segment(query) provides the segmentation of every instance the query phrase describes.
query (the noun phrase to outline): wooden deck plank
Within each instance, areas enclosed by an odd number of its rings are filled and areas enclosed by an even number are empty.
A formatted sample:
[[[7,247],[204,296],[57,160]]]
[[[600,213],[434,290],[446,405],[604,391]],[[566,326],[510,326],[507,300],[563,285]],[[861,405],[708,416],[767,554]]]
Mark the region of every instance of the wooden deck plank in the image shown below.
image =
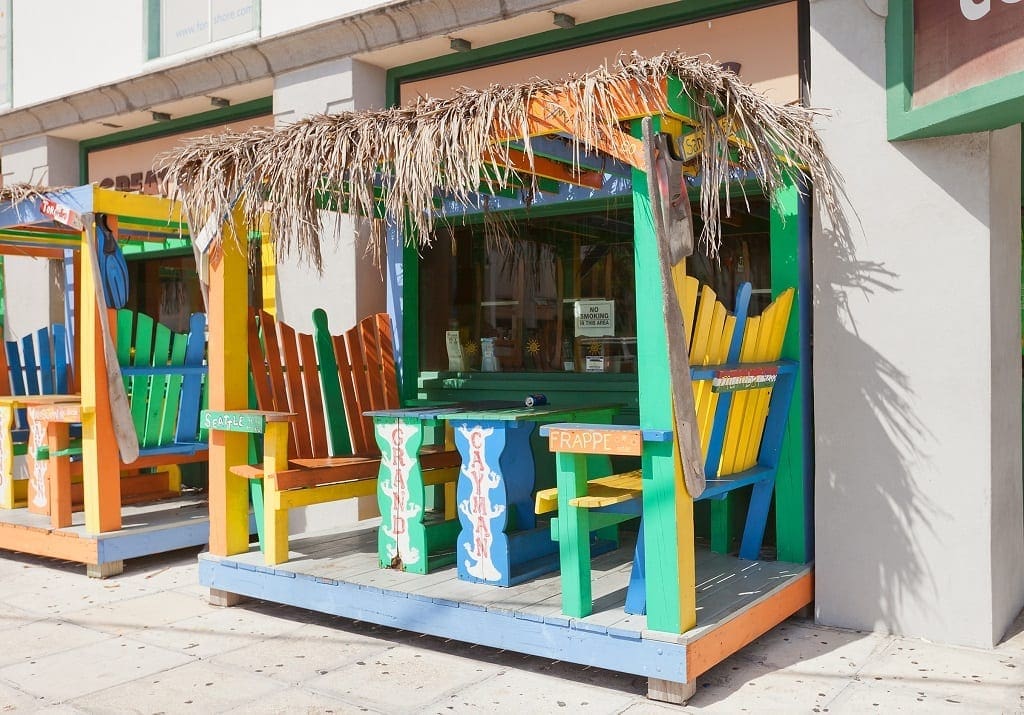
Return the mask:
[[[346,531],[293,537],[291,560],[275,569],[329,582],[344,582],[445,605],[459,605],[538,622],[554,623],[599,632],[610,631],[620,636],[648,636],[646,617],[626,614],[623,609],[632,562],[634,542],[627,534],[620,548],[595,557],[592,562],[594,613],[583,619],[569,619],[561,613],[561,588],[559,574],[555,571],[509,589],[459,581],[454,565],[424,575],[378,568],[376,548],[376,520],[351,526]],[[696,638],[737,611],[754,604],[768,592],[805,572],[807,566],[762,561],[750,562],[698,548],[697,573],[697,603],[698,627],[685,635],[661,634],[664,639]],[[254,550],[230,559],[263,569],[262,554]]]

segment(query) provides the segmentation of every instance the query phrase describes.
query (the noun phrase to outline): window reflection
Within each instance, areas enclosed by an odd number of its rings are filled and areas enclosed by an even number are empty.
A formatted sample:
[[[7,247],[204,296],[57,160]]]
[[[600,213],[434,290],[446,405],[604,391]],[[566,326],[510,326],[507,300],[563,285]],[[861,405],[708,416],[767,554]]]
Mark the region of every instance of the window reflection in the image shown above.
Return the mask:
[[[422,253],[420,269],[420,323],[421,371],[460,371],[632,373],[636,371],[636,315],[632,208],[616,208],[562,216],[526,219],[501,225],[497,231],[481,223],[438,230],[434,246]],[[754,287],[751,314],[756,314],[770,302],[769,206],[764,199],[734,202],[730,217],[724,218],[722,248],[715,259],[700,250],[687,262],[687,272],[712,287],[730,309],[739,283],[750,281]]]

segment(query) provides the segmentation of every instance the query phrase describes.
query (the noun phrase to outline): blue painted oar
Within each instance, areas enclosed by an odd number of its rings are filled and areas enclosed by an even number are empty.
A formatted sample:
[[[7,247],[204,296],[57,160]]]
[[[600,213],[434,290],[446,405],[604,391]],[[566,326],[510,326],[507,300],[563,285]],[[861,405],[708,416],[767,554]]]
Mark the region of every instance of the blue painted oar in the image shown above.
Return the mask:
[[[96,220],[97,242],[101,248],[99,259],[100,276],[106,300],[108,307],[119,309],[124,307],[127,302],[128,294],[128,271],[125,258],[117,240],[107,222],[107,216],[103,214],[96,214]]]

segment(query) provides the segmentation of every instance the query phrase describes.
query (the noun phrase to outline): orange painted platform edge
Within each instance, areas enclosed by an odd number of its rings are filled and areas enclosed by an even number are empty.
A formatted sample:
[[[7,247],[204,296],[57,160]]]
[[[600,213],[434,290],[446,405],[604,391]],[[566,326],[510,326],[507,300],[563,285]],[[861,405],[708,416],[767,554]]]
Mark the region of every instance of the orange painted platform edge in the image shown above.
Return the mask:
[[[776,626],[805,606],[813,601],[813,571],[808,573],[760,601],[745,611],[687,645],[686,667],[688,683]]]
[[[97,539],[68,534],[53,530],[6,523],[0,523],[0,549],[66,560],[86,564],[97,564],[99,556]]]

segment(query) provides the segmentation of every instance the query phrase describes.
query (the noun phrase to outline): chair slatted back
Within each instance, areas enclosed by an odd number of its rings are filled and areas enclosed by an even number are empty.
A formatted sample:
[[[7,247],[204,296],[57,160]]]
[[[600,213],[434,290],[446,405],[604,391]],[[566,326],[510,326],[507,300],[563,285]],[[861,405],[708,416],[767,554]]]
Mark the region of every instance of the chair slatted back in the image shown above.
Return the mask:
[[[373,429],[373,419],[362,414],[368,410],[393,409],[400,407],[390,319],[385,312],[366,317],[341,336],[329,336],[326,314],[319,309],[313,314],[323,381],[332,384],[331,388],[341,394],[344,408],[343,423],[336,418],[336,423],[347,426],[347,435],[340,437],[334,444],[348,445],[349,449],[341,453],[335,446],[335,454],[352,453],[366,455],[380,455]]]
[[[773,362],[780,359],[795,293],[793,289],[784,290],[758,317],[747,317],[752,291],[749,283],[742,283],[737,292],[734,313],[730,314],[709,286],[701,286],[696,278],[679,274],[674,276],[688,342],[690,365],[695,366]],[[741,391],[726,398],[713,391],[711,381],[695,381],[693,385],[697,418],[708,478],[738,473],[756,465],[772,390],[770,387]],[[727,422],[718,416],[719,399],[730,401],[722,406],[727,409]]]
[[[65,327],[61,324],[54,324],[40,329],[16,341],[5,341],[4,349],[0,351],[0,394],[7,396],[62,394],[74,394],[77,389],[73,378],[72,367],[68,359]],[[28,427],[26,410],[17,410],[14,427],[19,437]]]
[[[313,312],[313,335],[300,333],[264,311],[250,311],[248,351],[258,409],[294,413],[289,438],[289,455],[293,458],[313,458],[350,455],[379,455],[371,418],[362,415],[367,410],[400,407],[390,319],[387,314],[371,315],[341,335],[331,335],[326,313],[319,309]]]
[[[757,464],[772,391],[771,386],[737,393],[729,414],[719,472],[726,475],[740,472]],[[762,363],[778,361],[781,357],[783,343],[788,325],[795,292],[792,288],[781,293],[758,317],[749,318],[743,336],[739,363]]]
[[[0,381],[0,389],[4,395],[26,395],[71,394],[76,390],[67,353],[65,327],[61,324],[54,324],[25,336],[19,341],[6,341],[3,357],[4,364]]]
[[[325,425],[324,400],[321,390],[313,336],[296,330],[267,312],[251,310],[248,349],[255,393],[259,409],[294,413],[289,436],[289,454],[295,458],[311,458],[328,456],[328,437]]]
[[[156,321],[149,315],[125,309],[111,311],[111,324],[116,326],[115,345],[129,399],[131,414],[141,451],[176,443],[194,443],[200,440],[199,413],[205,398],[205,315],[197,312],[190,317],[189,333],[179,333]]]

